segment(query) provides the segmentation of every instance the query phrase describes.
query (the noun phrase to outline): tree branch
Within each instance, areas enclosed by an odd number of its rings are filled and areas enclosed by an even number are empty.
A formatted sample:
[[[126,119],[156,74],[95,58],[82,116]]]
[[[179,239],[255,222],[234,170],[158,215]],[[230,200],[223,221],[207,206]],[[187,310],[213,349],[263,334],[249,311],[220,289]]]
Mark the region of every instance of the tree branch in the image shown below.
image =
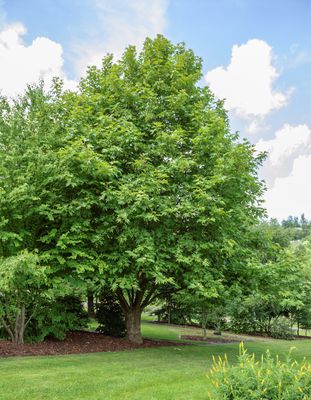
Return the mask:
[[[125,298],[123,294],[121,289],[117,287],[116,294],[120,303],[122,309],[126,312],[130,309],[130,307]]]
[[[5,321],[3,317],[0,317],[0,319],[3,325],[9,334],[11,338],[12,342],[14,342],[14,335],[10,327]]]
[[[26,322],[24,326],[24,331],[31,320],[34,316],[35,314],[35,310],[29,317]]]
[[[145,294],[148,281],[147,280],[145,277],[141,277],[140,282],[140,288],[136,293],[135,299],[133,305],[135,307],[141,306],[141,305],[144,295]]]
[[[157,287],[155,284],[150,290],[149,292],[143,301],[141,307],[144,308],[154,300],[157,296],[157,294],[155,294]]]

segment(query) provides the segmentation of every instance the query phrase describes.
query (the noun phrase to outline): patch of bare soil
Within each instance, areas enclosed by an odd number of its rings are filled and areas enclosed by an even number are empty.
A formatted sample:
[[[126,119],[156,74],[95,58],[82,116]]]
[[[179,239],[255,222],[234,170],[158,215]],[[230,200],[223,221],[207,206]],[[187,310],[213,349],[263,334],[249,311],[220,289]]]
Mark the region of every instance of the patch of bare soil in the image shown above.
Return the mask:
[[[87,332],[81,331],[68,333],[64,341],[62,341],[47,339],[39,343],[26,343],[21,345],[17,345],[7,340],[0,340],[0,357],[20,356],[53,355],[77,354],[97,352],[109,352],[122,351],[143,348],[148,348],[164,346],[180,346],[183,344],[170,341],[160,341],[145,339],[142,344],[134,344],[124,338],[117,338],[106,336],[100,333]]]
[[[179,337],[185,340],[202,341],[211,344],[224,344],[229,343],[227,344],[234,343],[239,343],[240,341],[241,340],[236,340],[229,338],[220,338],[222,337],[212,338],[209,337],[205,339],[204,340],[203,336],[191,335],[183,335]]]

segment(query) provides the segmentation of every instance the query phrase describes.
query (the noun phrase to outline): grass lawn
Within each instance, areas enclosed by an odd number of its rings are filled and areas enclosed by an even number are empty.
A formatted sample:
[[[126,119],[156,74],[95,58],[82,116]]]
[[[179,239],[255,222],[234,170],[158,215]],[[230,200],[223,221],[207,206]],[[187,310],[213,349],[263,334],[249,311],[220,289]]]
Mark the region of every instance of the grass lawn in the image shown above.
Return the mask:
[[[197,400],[206,399],[209,385],[206,375],[211,364],[211,356],[226,353],[231,361],[235,360],[238,349],[238,344],[212,345],[198,345],[156,348],[114,353],[97,353],[81,355],[39,357],[9,358],[0,360],[0,400],[52,400],[60,399],[115,400],[125,399],[136,400],[193,399]],[[295,357],[299,360],[305,356],[311,361],[311,341],[303,340],[293,342],[266,340],[248,342],[246,346],[250,351],[260,354],[268,348],[274,353],[285,354],[291,346],[296,346]],[[180,334],[188,333],[179,328],[163,325],[155,325],[144,321],[143,326],[144,336],[152,338],[178,339]]]

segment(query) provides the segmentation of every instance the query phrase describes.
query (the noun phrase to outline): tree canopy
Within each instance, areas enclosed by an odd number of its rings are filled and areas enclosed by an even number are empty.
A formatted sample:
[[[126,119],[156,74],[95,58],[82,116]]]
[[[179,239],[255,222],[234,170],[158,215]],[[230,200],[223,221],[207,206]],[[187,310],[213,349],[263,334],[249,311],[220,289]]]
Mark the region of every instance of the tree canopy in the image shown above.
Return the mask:
[[[175,45],[160,35],[153,40],[147,38],[140,53],[132,46],[128,47],[120,60],[114,62],[111,54],[105,57],[100,68],[90,67],[77,93],[62,92],[57,80],[51,95],[44,95],[41,89],[28,90],[23,99],[11,106],[5,101],[2,106],[0,163],[2,197],[0,203],[2,256],[9,256],[23,249],[38,250],[40,256],[58,279],[102,282],[114,291],[126,316],[128,338],[140,342],[140,318],[142,310],[156,297],[164,283],[176,288],[200,289],[207,296],[214,296],[219,287],[236,279],[246,267],[247,252],[245,246],[249,227],[256,222],[262,213],[261,200],[263,185],[256,172],[264,156],[255,154],[253,145],[230,131],[228,117],[221,101],[217,101],[209,89],[200,85],[203,62],[182,44]]]
[[[139,320],[141,311],[157,294],[158,289],[166,282],[179,287],[188,287],[207,283],[209,290],[230,273],[238,261],[234,254],[239,253],[245,232],[261,213],[260,198],[263,187],[256,174],[263,156],[255,156],[253,146],[230,132],[228,119],[222,103],[216,100],[208,88],[198,85],[202,75],[202,61],[182,44],[174,45],[160,35],[153,40],[147,38],[141,52],[137,53],[135,47],[129,47],[119,61],[113,62],[112,56],[104,57],[101,68],[91,67],[80,85],[80,93],[71,101],[67,129],[70,135],[65,153],[77,154],[75,172],[80,174],[81,166],[93,165],[92,179],[89,183],[87,198],[92,197],[91,245],[104,278],[116,292],[129,322],[128,332],[131,339],[140,341]]]

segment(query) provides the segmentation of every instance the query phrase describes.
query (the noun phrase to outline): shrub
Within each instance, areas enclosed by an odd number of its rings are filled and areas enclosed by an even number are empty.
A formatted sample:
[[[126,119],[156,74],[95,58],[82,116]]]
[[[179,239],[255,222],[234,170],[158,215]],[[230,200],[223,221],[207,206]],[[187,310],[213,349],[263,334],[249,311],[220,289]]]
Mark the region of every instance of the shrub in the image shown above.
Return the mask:
[[[45,300],[47,296],[47,277],[45,267],[41,265],[37,254],[24,250],[14,256],[0,258],[0,334],[9,337],[11,341],[17,344],[22,344],[29,329],[29,324],[32,323],[38,309]]]
[[[191,317],[196,317],[196,315],[190,307],[178,304],[173,302],[169,304],[164,304],[162,308],[155,311],[155,313],[158,317],[159,321],[171,324],[177,324],[181,325],[192,324],[193,322]]]
[[[253,305],[249,305],[245,298],[238,297],[238,298],[232,300],[228,307],[228,311],[230,318],[229,329],[237,333],[255,333],[258,327],[257,325],[255,308]]]
[[[250,355],[244,348],[243,344],[241,344],[239,357],[236,365],[229,366],[226,356],[224,358],[213,359],[213,366],[209,374],[213,388],[213,392],[209,394],[209,399],[218,400],[305,400],[311,399],[311,364],[304,360],[300,363],[292,360],[290,352],[285,361],[281,362],[278,357],[274,359],[268,351],[262,356],[261,361],[256,361],[254,354]]]
[[[226,327],[226,321],[222,307],[212,306],[207,310],[207,315],[205,319],[206,324],[206,328],[214,330],[216,332],[221,333]],[[203,315],[203,312],[201,315],[198,316],[202,326]]]
[[[274,338],[281,339],[290,340],[294,338],[293,336],[293,332],[290,326],[288,318],[284,317],[280,317],[272,320],[271,327],[271,331],[270,336]]]
[[[99,301],[96,306],[96,319],[100,325],[97,330],[109,336],[120,337],[125,336],[126,330],[125,318],[121,308],[114,294],[109,291],[103,290],[99,297]]]
[[[87,326],[88,320],[87,312],[83,308],[82,301],[78,296],[72,295],[67,295],[65,296],[59,296],[45,303],[37,312],[28,330],[26,338],[29,341],[40,341],[47,337],[51,337],[62,341],[65,337],[67,332],[72,331],[79,330]]]

